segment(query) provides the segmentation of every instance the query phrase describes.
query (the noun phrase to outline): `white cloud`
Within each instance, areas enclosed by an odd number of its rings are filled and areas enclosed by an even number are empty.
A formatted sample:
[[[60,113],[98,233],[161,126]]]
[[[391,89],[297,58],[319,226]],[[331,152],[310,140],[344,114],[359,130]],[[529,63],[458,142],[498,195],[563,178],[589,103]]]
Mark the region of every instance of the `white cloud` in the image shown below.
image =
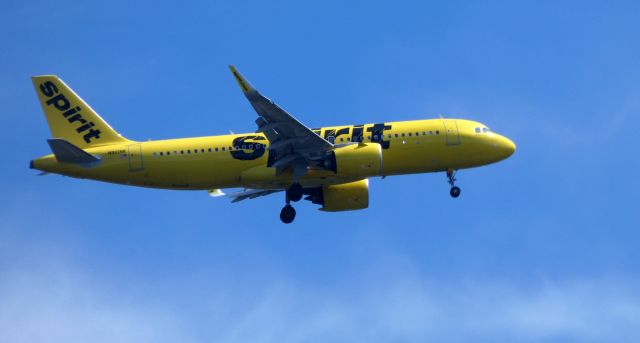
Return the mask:
[[[102,285],[89,282],[84,276],[75,272],[57,268],[38,268],[19,272],[2,273],[0,288],[0,341],[5,342],[158,342],[168,341],[174,342],[188,337],[184,332],[180,332],[174,317],[161,309],[141,305],[122,297],[115,296]]]
[[[158,278],[141,276],[131,279],[125,276],[100,274],[73,255],[73,248],[60,241],[36,241],[7,234],[16,231],[16,227],[0,231],[0,256],[4,258],[0,265],[0,342],[254,342],[365,342],[494,341],[634,341],[640,339],[640,281],[635,276],[617,277],[608,276],[546,280],[539,279],[512,281],[475,278],[470,280],[442,279],[424,273],[416,261],[380,251],[368,267],[355,269],[349,277],[317,284],[280,272],[276,265],[259,283],[251,283],[241,276],[218,271],[214,268],[176,275],[167,275],[163,285]],[[234,270],[227,265],[223,270]]]
[[[511,283],[487,280],[439,282],[406,267],[391,273],[375,266],[366,276],[357,275],[342,286],[301,284],[285,277],[275,276],[269,283],[234,287],[220,275],[211,276],[209,280],[190,280],[181,275],[183,288],[156,288],[145,284],[149,292],[140,298],[120,289],[141,285],[98,281],[90,272],[64,262],[50,260],[45,266],[18,266],[0,274],[0,342],[161,342],[165,341],[264,342],[338,342],[357,341],[378,342],[467,341],[471,339],[475,341],[627,341],[640,339],[640,296],[636,291],[638,282],[615,278],[564,280],[560,282]]]

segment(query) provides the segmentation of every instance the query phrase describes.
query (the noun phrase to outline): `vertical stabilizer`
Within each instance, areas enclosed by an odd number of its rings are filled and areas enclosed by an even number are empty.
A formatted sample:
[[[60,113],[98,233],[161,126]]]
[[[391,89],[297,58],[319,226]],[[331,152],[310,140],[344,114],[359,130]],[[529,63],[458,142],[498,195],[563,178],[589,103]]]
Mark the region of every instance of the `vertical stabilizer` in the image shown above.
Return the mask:
[[[33,84],[46,117],[53,138],[61,138],[80,148],[128,142],[128,140],[119,134],[104,121],[100,116],[57,76],[50,75],[32,77]]]

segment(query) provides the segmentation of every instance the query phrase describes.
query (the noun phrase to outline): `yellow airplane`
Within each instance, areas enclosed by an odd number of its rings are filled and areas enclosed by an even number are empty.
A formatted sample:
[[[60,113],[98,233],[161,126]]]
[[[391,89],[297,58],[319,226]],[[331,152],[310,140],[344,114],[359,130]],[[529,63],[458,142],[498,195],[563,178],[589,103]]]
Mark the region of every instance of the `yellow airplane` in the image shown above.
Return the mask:
[[[36,76],[32,80],[53,137],[48,143],[53,153],[30,161],[30,167],[45,172],[135,186],[181,190],[208,190],[211,196],[224,196],[223,188],[245,188],[228,196],[235,202],[284,191],[286,204],[279,215],[283,223],[292,223],[296,213],[291,204],[303,198],[321,206],[322,211],[344,211],[368,208],[368,178],[415,173],[446,172],[452,198],[460,196],[460,188],[455,185],[455,172],[460,169],[476,167],[500,161],[512,155],[516,149],[514,143],[507,138],[491,131],[483,124],[469,120],[444,118],[358,125],[336,126],[310,129],[256,90],[234,67],[229,67],[244,94],[258,115],[256,132],[251,133],[140,142],[127,139],[118,133],[58,77],[52,75]]]

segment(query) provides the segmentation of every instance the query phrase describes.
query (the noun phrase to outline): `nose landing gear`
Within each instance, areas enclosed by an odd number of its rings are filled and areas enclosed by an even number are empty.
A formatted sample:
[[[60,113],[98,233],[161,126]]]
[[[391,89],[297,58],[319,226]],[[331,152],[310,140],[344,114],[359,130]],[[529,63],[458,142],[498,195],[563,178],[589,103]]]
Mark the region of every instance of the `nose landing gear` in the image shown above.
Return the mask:
[[[456,171],[451,168],[447,170],[447,174],[448,182],[449,183],[451,187],[450,192],[451,197],[456,198],[460,195],[461,191],[459,187],[455,186],[455,181],[456,181],[455,177]]]

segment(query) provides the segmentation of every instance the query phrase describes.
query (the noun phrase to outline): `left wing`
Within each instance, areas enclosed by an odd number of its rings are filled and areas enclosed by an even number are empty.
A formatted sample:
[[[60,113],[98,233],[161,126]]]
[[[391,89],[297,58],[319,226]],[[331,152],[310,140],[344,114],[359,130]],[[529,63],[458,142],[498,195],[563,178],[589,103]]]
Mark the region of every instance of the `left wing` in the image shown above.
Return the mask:
[[[232,194],[226,195],[232,199],[232,203],[238,202],[247,199],[253,199],[257,197],[263,196],[282,191],[283,190],[277,190],[257,189],[244,189],[246,190],[236,192]]]
[[[275,167],[278,175],[286,169],[292,168],[294,177],[296,179],[307,174],[307,166],[323,166],[323,160],[327,153],[333,149],[333,144],[324,139],[289,114],[272,101],[261,94],[231,65],[230,69],[246,97],[259,116],[255,122],[258,126],[257,132],[263,132],[270,143],[269,149],[271,154],[275,154],[275,159],[269,167]]]

